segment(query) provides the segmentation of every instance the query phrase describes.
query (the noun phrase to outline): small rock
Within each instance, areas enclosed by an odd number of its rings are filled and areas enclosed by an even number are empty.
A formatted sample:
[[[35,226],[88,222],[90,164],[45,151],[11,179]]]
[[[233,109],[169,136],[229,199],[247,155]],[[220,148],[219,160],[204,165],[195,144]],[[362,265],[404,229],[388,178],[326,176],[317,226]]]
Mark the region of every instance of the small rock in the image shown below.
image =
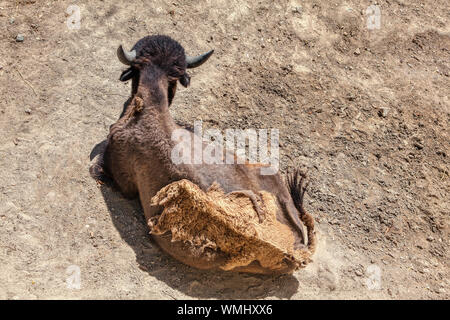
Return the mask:
[[[238,37],[237,36],[233,36],[233,40],[238,40]]]
[[[292,12],[294,13],[298,13],[301,14],[302,12],[302,6],[296,6],[292,8]]]
[[[329,225],[340,225],[340,221],[336,219],[333,219],[327,223],[331,224]]]
[[[361,53],[359,48],[357,48],[354,52],[355,55],[360,55],[360,53]]]
[[[13,18],[10,18],[9,23],[12,24],[15,22],[15,18],[11,17]]]
[[[25,111],[26,112],[24,113],[31,114],[31,109],[30,108],[26,108]]]
[[[22,34],[18,34],[16,38],[16,42],[23,42],[24,40],[24,36]]]
[[[424,268],[422,269],[418,269],[417,271],[422,274],[428,274],[429,273],[429,269],[428,268]]]
[[[384,118],[387,117],[388,113],[389,113],[389,109],[387,108],[381,108],[378,110],[378,114],[379,116]]]
[[[434,241],[434,237],[430,236],[428,238],[427,236],[427,241],[431,242]]]

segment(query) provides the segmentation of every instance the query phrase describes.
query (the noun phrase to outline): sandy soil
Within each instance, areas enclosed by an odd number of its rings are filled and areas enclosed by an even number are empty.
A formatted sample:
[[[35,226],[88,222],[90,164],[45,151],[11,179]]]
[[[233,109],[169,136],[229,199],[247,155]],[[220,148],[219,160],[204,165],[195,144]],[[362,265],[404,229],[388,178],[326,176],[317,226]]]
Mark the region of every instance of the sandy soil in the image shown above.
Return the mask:
[[[0,299],[106,298],[152,298],[159,299],[204,298],[357,299],[362,298],[449,299],[449,208],[450,36],[448,1],[377,1],[381,9],[381,29],[367,28],[366,1],[244,1],[137,1],[132,4],[116,1],[76,1],[81,10],[81,28],[73,31],[66,26],[68,1],[0,0],[0,262]],[[180,41],[191,55],[215,48],[215,54],[206,64],[192,72],[191,87],[179,90],[171,112],[180,124],[192,125],[195,119],[202,119],[205,126],[219,128],[276,128],[280,129],[282,171],[295,167],[307,169],[311,182],[306,207],[317,218],[319,246],[312,263],[292,276],[273,277],[198,271],[181,264],[160,251],[149,239],[138,202],[125,200],[114,190],[98,187],[88,174],[89,155],[94,145],[106,137],[110,125],[116,120],[129,93],[129,84],[117,81],[123,67],[116,57],[116,47],[122,43],[129,49],[140,37],[157,33],[166,34]],[[66,287],[72,264],[80,269],[81,289]],[[24,35],[24,42],[15,41],[18,34]]]

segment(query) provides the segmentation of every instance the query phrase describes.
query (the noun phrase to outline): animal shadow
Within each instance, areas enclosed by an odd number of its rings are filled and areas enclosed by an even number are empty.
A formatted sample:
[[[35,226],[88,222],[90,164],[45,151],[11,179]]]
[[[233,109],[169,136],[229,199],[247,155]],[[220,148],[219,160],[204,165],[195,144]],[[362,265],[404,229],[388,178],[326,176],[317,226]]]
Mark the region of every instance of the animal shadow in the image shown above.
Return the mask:
[[[291,275],[270,276],[220,271],[206,271],[193,268],[179,262],[161,250],[151,237],[145,221],[143,211],[138,199],[130,200],[125,198],[110,184],[103,184],[100,189],[114,225],[123,240],[134,250],[139,268],[159,280],[164,282],[172,288],[192,297],[203,298],[232,299],[253,299],[269,297],[289,298],[298,291],[299,284],[296,278]],[[105,140],[94,147],[90,155],[91,159],[104,150]]]

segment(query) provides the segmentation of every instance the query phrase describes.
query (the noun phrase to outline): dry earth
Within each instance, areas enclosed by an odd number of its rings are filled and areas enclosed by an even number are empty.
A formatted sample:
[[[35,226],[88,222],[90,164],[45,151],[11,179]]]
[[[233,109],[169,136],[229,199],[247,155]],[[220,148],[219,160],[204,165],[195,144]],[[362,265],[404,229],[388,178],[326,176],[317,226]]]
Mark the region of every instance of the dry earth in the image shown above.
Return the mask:
[[[361,299],[449,299],[449,193],[450,51],[449,4],[447,0],[427,1],[388,0],[376,2],[381,10],[380,30],[367,28],[369,1],[201,1],[71,1],[0,0],[0,242],[0,299],[105,298],[152,298],[159,299],[204,298]],[[88,174],[89,155],[94,145],[106,137],[110,125],[116,120],[129,93],[129,84],[117,81],[123,68],[114,51],[121,42],[128,48],[146,34],[167,34],[180,41],[191,55],[214,48],[216,53],[206,64],[192,72],[191,87],[179,89],[171,112],[178,122],[192,126],[194,119],[202,119],[208,128],[279,128],[281,144],[281,170],[296,167],[307,169],[311,181],[306,207],[317,218],[319,243],[314,262],[291,276],[273,277],[198,271],[183,265],[163,253],[150,241],[138,201],[127,201],[112,189],[98,187]],[[66,24],[68,6],[76,3],[82,11],[80,29],[70,30]],[[72,265],[80,267],[81,290],[66,287],[67,268]],[[377,269],[381,280],[367,287],[367,279],[377,279]],[[24,35],[24,42],[15,41],[18,34]]]

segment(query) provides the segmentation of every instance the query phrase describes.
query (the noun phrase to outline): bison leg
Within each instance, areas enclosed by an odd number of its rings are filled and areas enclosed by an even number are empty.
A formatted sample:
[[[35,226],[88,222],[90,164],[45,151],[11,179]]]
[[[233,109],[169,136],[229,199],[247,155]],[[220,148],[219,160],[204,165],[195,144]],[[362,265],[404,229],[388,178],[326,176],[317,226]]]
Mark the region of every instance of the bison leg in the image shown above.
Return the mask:
[[[110,178],[106,174],[104,168],[104,152],[106,148],[107,141],[105,140],[95,146],[91,152],[90,157],[91,161],[89,169],[90,174],[93,179],[95,179],[98,184],[110,183]]]
[[[258,201],[259,199],[262,203],[262,199],[258,196],[251,190],[236,190],[238,191],[233,191],[227,194],[228,195],[240,195],[247,196],[251,201],[258,216],[260,224],[261,223],[262,223],[265,218],[265,213],[264,211],[259,204]]]

